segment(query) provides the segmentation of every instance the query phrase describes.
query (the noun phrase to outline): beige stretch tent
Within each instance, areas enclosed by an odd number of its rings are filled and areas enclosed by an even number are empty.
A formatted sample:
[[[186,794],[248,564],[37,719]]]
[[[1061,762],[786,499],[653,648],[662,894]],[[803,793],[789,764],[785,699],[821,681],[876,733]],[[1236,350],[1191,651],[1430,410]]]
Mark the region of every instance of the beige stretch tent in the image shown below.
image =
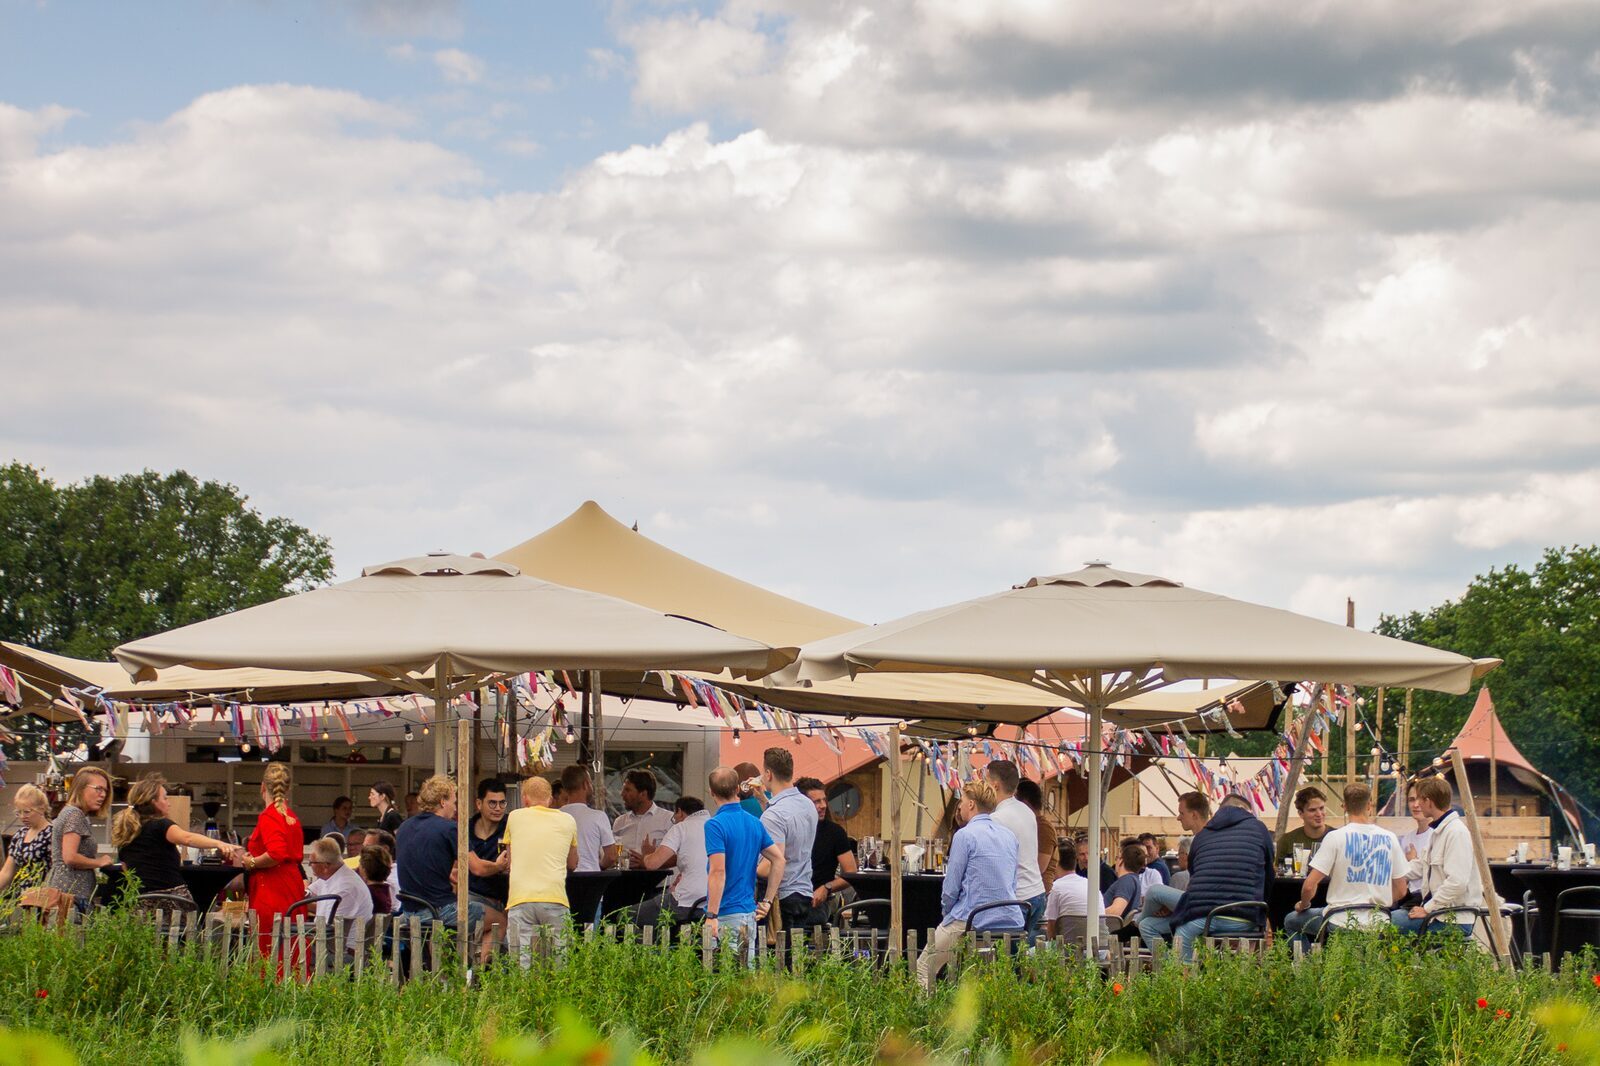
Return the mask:
[[[1090,713],[1090,740],[1102,737],[1102,720],[1131,697],[1186,679],[1216,677],[1262,680],[1311,679],[1338,683],[1413,687],[1465,694],[1473,680],[1499,663],[1474,659],[1196,590],[1164,578],[1115,570],[1105,563],[1093,563],[1074,573],[1033,579],[1013,589],[808,644],[795,664],[774,679],[785,683],[827,683],[863,670],[898,672],[980,672],[1006,678],[1076,702]],[[1098,840],[1101,827],[1100,759],[1089,759],[1089,839]],[[1099,892],[1099,866],[1089,863],[1090,897]]]
[[[661,545],[612,517],[590,500],[558,524],[497,556],[526,572],[565,585],[611,595],[667,613],[691,618],[777,646],[798,645],[859,629],[862,623],[797,601],[723,573]],[[819,682],[807,688],[780,689],[739,683],[731,677],[713,678],[723,686],[778,707],[804,714],[853,715],[919,720],[924,732],[963,735],[967,722],[1026,724],[1074,702],[1066,696],[975,673],[928,676],[867,674],[854,678]],[[1169,693],[1128,704],[1128,724],[1156,726],[1182,719],[1191,730],[1270,729],[1276,717],[1271,690],[1265,685],[1217,693]],[[622,696],[676,700],[682,696],[664,691],[655,677],[626,676],[613,672],[603,678],[607,691]],[[1218,716],[1200,713],[1235,703],[1226,726]]]
[[[737,676],[757,678],[793,660],[795,648],[779,649],[690,621],[669,617],[626,601],[523,576],[514,564],[442,553],[365,568],[359,579],[295,595],[119,646],[113,654],[136,680],[155,678],[163,667],[187,666],[204,670],[247,667],[354,672],[433,697],[438,707],[500,675],[539,670],[671,669],[733,672]],[[458,809],[468,811],[469,766],[457,765]],[[465,868],[468,818],[458,818],[458,853]],[[467,878],[458,885],[458,914],[466,915]],[[436,749],[436,770],[443,770],[443,745]],[[465,966],[468,936],[458,937]]]

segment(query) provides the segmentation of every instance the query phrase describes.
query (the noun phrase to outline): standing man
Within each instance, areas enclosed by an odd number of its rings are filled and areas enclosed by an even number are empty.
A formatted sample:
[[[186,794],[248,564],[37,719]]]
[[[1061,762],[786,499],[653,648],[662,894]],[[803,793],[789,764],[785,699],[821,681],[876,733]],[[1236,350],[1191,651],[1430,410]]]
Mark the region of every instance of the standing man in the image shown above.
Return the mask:
[[[817,912],[814,916],[815,924],[828,924],[838,909],[833,900],[848,901],[854,893],[841,873],[856,873],[855,843],[841,825],[832,820],[825,787],[819,778],[802,777],[794,785],[814,805],[818,820],[812,852],[812,903]]]
[[[578,825],[568,813],[551,808],[552,790],[550,781],[534,773],[521,784],[522,807],[507,817],[505,833],[510,858],[507,914],[509,946],[518,953],[519,964],[526,970],[531,964],[531,946],[536,926],[564,930],[570,914],[565,885],[567,874],[578,866]]]
[[[964,824],[953,836],[941,894],[942,921],[917,965],[918,979],[925,990],[931,991],[939,972],[953,957],[954,949],[968,929],[973,911],[988,903],[1019,898],[1015,881],[1021,849],[1015,834],[995,821],[996,792],[989,780],[973,780],[963,787],[961,805]],[[1012,928],[1019,917],[1013,908],[993,908],[980,916],[977,928]]]
[[[1276,843],[1275,863],[1280,864],[1286,859],[1292,857],[1294,847],[1298,845],[1314,853],[1328,832],[1326,797],[1320,790],[1313,786],[1306,786],[1295,794],[1295,808],[1302,821],[1302,826],[1285,833]]]
[[[1059,846],[1055,829],[1042,813],[1043,795],[1041,785],[1032,779],[1023,778],[1018,782],[1016,798],[1032,811],[1036,820],[1038,836],[1037,846],[1040,875],[1047,896],[1054,881],[1061,871],[1059,860]]]
[[[1484,908],[1484,896],[1470,832],[1460,813],[1452,808],[1452,788],[1445,778],[1435,775],[1425,778],[1416,785],[1419,811],[1429,819],[1431,834],[1425,855],[1408,854],[1409,864],[1406,876],[1421,878],[1423,902],[1406,911],[1396,910],[1392,915],[1393,924],[1402,932],[1412,934],[1450,929],[1457,930],[1466,938],[1472,935],[1474,920],[1471,914],[1454,914],[1448,921],[1433,917],[1439,910],[1458,907]]]
[[[630,857],[630,865],[636,868],[642,866],[647,842],[651,847],[660,843],[673,822],[673,812],[654,804],[658,781],[652,771],[646,768],[627,771],[621,791],[621,799],[625,809],[612,823],[613,835],[622,852]]]
[[[674,870],[666,891],[643,902],[637,914],[637,923],[642,927],[658,924],[662,910],[668,910],[675,926],[697,921],[703,916],[707,893],[707,861],[705,833],[711,814],[698,797],[684,796],[678,800],[673,813],[673,823],[657,846],[641,857],[644,868],[654,870],[670,867]]]
[[[560,809],[574,819],[578,827],[579,862],[576,872],[594,872],[615,867],[618,861],[618,849],[609,820],[603,812],[590,806],[593,784],[589,769],[580,765],[568,765],[561,774],[562,794],[565,804]]]
[[[396,791],[392,783],[385,781],[378,781],[369,788],[368,805],[378,812],[376,827],[392,834],[396,832],[404,819],[395,807],[396,799]]]
[[[708,776],[708,785],[718,809],[706,824],[705,841],[708,863],[705,914],[705,929],[719,946],[724,933],[736,933],[743,938],[743,953],[753,964],[755,951],[755,924],[769,913],[785,869],[784,849],[774,842],[763,822],[742,809],[738,796],[740,781],[737,772],[727,767],[718,767]],[[758,903],[755,898],[757,866],[765,860],[770,870],[765,897]]]
[[[1025,926],[1029,944],[1035,941],[1044,914],[1046,895],[1039,866],[1038,837],[1038,822],[1034,812],[1015,797],[1020,777],[1016,764],[1009,760],[992,760],[987,764],[986,777],[993,789],[998,801],[993,808],[992,821],[1015,834],[1019,845],[1015,876],[1017,897],[1028,904]]]
[[[1285,932],[1304,941],[1314,940],[1322,928],[1325,909],[1366,903],[1381,909],[1377,912],[1352,912],[1333,917],[1336,928],[1367,927],[1407,895],[1407,862],[1395,834],[1374,823],[1371,788],[1357,782],[1344,787],[1343,798],[1348,824],[1327,833],[1312,860],[1298,903],[1284,921]],[[1328,880],[1327,908],[1315,908],[1310,905],[1322,880]]]
[[[485,778],[476,787],[475,816],[469,827],[469,897],[484,905],[486,926],[484,933],[487,946],[492,950],[495,936],[505,927],[509,878],[508,867],[499,863],[507,805],[505,788],[496,778]]]
[[[813,890],[811,858],[818,822],[814,803],[793,786],[793,754],[786,748],[770,747],[763,754],[762,784],[771,797],[760,820],[783,857],[782,866],[767,874],[769,882],[781,874],[777,887],[778,908],[783,928],[807,928],[814,924],[812,901]]]

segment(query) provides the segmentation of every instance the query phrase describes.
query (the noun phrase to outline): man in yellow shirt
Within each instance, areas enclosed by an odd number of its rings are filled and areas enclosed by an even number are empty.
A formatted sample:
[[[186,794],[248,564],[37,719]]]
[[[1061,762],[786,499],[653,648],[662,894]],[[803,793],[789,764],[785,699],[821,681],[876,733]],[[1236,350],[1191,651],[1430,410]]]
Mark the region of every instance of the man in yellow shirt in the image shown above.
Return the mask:
[[[531,948],[535,926],[564,929],[569,919],[569,903],[565,887],[566,874],[578,866],[577,823],[569,814],[551,808],[552,790],[549,780],[535,774],[521,782],[522,807],[507,816],[503,837],[511,857],[508,902],[508,939],[524,970],[531,966]]]

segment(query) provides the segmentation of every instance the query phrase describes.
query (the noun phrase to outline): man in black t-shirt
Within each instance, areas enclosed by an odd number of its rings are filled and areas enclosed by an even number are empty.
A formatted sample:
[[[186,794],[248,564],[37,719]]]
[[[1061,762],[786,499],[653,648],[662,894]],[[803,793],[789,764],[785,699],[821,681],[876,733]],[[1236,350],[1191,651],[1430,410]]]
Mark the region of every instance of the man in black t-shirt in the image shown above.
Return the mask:
[[[856,872],[855,843],[841,826],[831,820],[825,787],[818,778],[806,777],[795,781],[795,787],[816,805],[819,821],[812,851],[813,906],[817,911],[816,919],[819,923],[831,921],[838,907],[854,898],[854,891],[840,874]]]

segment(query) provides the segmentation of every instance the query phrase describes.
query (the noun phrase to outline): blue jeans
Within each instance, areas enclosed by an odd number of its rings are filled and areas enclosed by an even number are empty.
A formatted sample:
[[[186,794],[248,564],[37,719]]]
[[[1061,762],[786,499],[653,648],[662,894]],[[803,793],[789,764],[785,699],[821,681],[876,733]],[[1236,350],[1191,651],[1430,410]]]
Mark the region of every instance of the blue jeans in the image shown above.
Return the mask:
[[[1141,907],[1142,913],[1149,915],[1154,915],[1158,912],[1164,910],[1170,913],[1175,910],[1183,894],[1182,890],[1164,884],[1154,886],[1146,891]]]
[[[1391,913],[1391,921],[1400,932],[1410,935],[1419,935],[1452,930],[1457,932],[1464,938],[1471,938],[1474,924],[1449,922],[1428,918],[1412,918],[1407,911],[1397,909]]]
[[[749,965],[753,966],[755,961],[757,922],[754,910],[740,913],[718,915],[718,934],[714,946],[719,948],[724,944],[737,936],[741,942],[740,949]]]
[[[438,920],[448,927],[455,928],[457,924],[457,912],[456,903],[453,899],[450,903],[437,908]],[[469,924],[482,922],[485,915],[484,905],[476,900],[469,899],[468,906],[468,912]],[[423,911],[417,912],[402,910],[403,915],[419,914],[427,918],[429,912]]]
[[[1028,945],[1033,945],[1037,938],[1047,903],[1047,894],[1042,893],[1024,901],[1027,905],[1025,916],[1025,928]]]
[[[1139,933],[1147,947],[1154,948],[1156,942],[1170,935],[1182,960],[1186,962],[1193,960],[1193,942],[1202,935],[1206,922],[1203,916],[1175,924],[1172,916],[1144,917],[1138,923]],[[1218,917],[1212,921],[1212,933],[1218,935],[1255,930],[1256,925],[1249,920],[1232,917]]]
[[[1285,917],[1283,929],[1292,939],[1308,944],[1315,940],[1324,924],[1323,919],[1325,908],[1312,907],[1302,911],[1292,911]]]

